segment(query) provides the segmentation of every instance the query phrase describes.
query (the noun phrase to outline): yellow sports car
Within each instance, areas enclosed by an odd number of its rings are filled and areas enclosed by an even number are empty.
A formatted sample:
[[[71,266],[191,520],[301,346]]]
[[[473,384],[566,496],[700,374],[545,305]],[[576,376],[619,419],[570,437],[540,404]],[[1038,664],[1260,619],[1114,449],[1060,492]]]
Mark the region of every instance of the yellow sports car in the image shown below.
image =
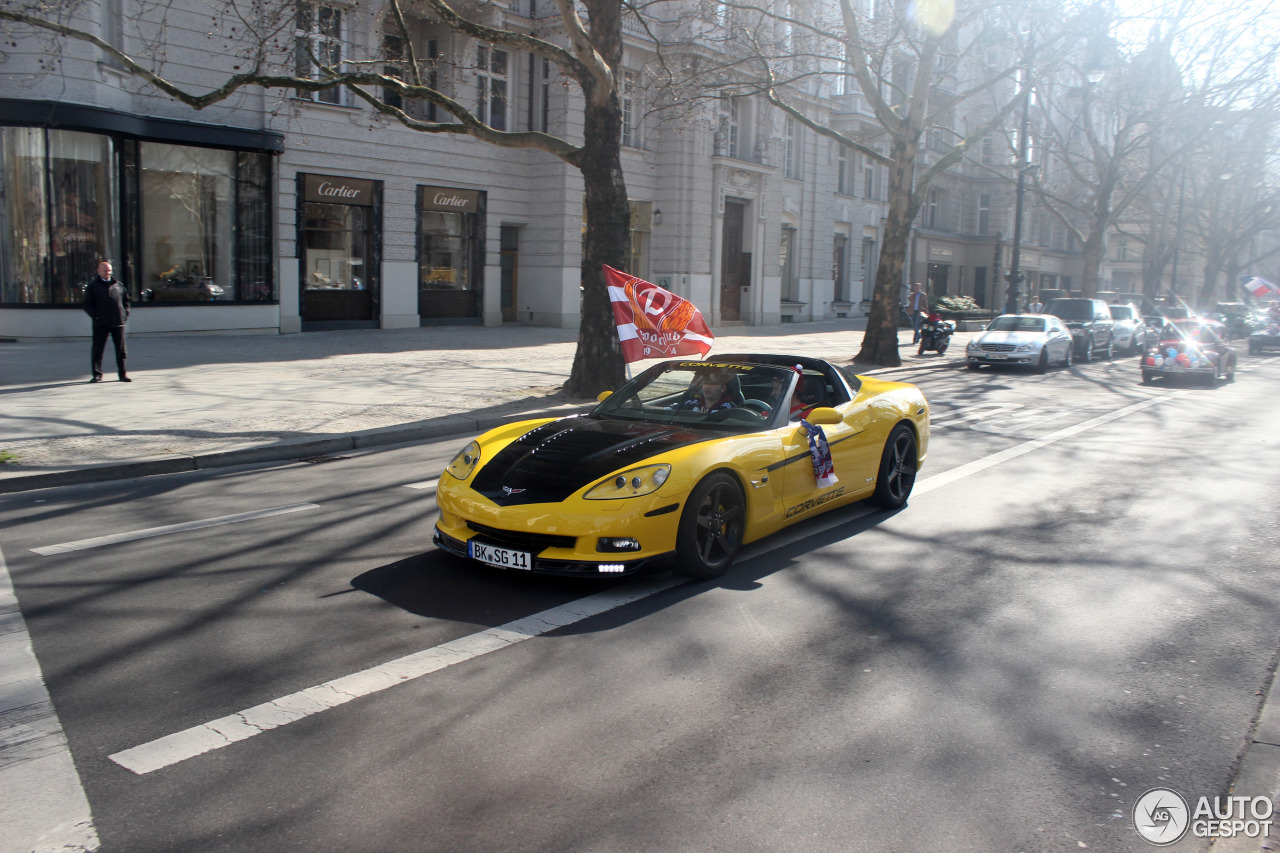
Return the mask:
[[[684,572],[700,579],[718,576],[729,567],[740,547],[821,512],[867,498],[888,509],[905,505],[928,447],[928,404],[916,386],[859,376],[815,358],[754,354],[658,363],[602,399],[590,413],[573,417],[524,421],[493,429],[467,444],[448,465],[437,486],[438,519],[433,542],[445,551],[493,566],[562,575],[612,577],[637,572],[654,560],[673,557]]]

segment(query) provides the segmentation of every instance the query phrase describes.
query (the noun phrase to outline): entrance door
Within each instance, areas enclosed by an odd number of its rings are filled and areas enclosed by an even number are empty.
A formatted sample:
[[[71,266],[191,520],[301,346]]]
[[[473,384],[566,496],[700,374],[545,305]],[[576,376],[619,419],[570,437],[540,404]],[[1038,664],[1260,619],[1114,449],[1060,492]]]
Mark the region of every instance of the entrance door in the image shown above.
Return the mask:
[[[929,263],[928,268],[928,275],[929,285],[927,289],[932,297],[937,298],[946,296],[948,292],[949,265],[943,264]]]
[[[517,318],[518,265],[518,242],[519,228],[512,226],[500,226],[500,276],[502,322],[514,322]]]
[[[720,315],[722,320],[734,321],[740,319],[741,289],[743,285],[743,233],[746,205],[742,202],[726,199],[723,226],[721,273]]]

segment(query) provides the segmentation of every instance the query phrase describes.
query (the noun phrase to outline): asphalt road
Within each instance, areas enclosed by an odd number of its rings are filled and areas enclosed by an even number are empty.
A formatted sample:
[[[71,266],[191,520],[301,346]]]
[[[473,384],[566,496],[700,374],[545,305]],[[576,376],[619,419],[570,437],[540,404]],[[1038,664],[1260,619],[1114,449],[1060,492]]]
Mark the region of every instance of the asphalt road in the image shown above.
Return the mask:
[[[470,566],[431,548],[432,481],[465,438],[360,453],[326,462],[231,469],[0,496],[0,547],[105,851],[771,851],[1146,851],[1129,818],[1135,799],[1151,787],[1169,786],[1189,798],[1226,794],[1257,716],[1280,643],[1280,565],[1276,519],[1280,359],[1243,357],[1238,382],[1215,389],[1140,387],[1132,358],[1038,375],[951,370],[914,373],[934,407],[932,452],[908,507],[891,514],[855,505],[755,544],[720,582],[644,579],[601,585],[517,576]],[[411,678],[387,663],[440,647]],[[98,537],[160,528],[161,535],[103,543]],[[538,630],[491,630],[540,613]],[[1171,850],[1207,850],[1208,841],[1188,837]]]

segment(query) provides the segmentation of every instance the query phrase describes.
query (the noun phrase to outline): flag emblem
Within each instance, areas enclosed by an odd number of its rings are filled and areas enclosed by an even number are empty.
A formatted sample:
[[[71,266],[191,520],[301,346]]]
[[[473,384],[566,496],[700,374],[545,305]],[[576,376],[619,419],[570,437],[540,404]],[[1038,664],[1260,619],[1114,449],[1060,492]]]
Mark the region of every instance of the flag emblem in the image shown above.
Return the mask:
[[[664,358],[696,354],[703,357],[711,349],[714,337],[699,311],[691,302],[651,283],[604,265],[604,272],[625,363],[652,358]]]
[[[810,423],[802,418],[800,422],[808,434],[809,448],[817,486],[822,489],[836,484],[838,480],[835,474],[833,461],[825,434],[821,427]]]

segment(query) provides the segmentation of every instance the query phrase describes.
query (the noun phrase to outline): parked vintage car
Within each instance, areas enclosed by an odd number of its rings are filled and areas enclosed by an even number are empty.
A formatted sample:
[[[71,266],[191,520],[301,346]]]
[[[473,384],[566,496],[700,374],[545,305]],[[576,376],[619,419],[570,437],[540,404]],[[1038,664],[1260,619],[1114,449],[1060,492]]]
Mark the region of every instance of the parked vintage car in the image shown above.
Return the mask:
[[[969,369],[977,369],[984,365],[1012,365],[1033,366],[1041,372],[1046,371],[1051,363],[1070,367],[1073,360],[1073,338],[1059,318],[1050,315],[1034,314],[1012,314],[996,317],[983,333],[971,341],[965,349]]]
[[[1171,321],[1160,330],[1158,342],[1141,361],[1142,383],[1149,383],[1157,379],[1173,379],[1183,377],[1199,377],[1212,387],[1222,377],[1229,382],[1234,381],[1237,358],[1236,351],[1227,341],[1227,333],[1225,325],[1217,321],[1204,318]]]
[[[588,415],[518,422],[493,429],[465,445],[439,476],[434,544],[449,553],[498,568],[583,577],[616,577],[638,572],[652,561],[674,557],[678,566],[693,577],[710,578],[725,572],[743,545],[829,509],[867,498],[888,509],[904,506],[928,448],[928,403],[915,385],[856,375],[822,360],[786,355],[751,354],[657,363],[608,395]],[[804,400],[804,424],[792,419],[796,399]],[[818,426],[825,432],[825,449],[815,436]]]

